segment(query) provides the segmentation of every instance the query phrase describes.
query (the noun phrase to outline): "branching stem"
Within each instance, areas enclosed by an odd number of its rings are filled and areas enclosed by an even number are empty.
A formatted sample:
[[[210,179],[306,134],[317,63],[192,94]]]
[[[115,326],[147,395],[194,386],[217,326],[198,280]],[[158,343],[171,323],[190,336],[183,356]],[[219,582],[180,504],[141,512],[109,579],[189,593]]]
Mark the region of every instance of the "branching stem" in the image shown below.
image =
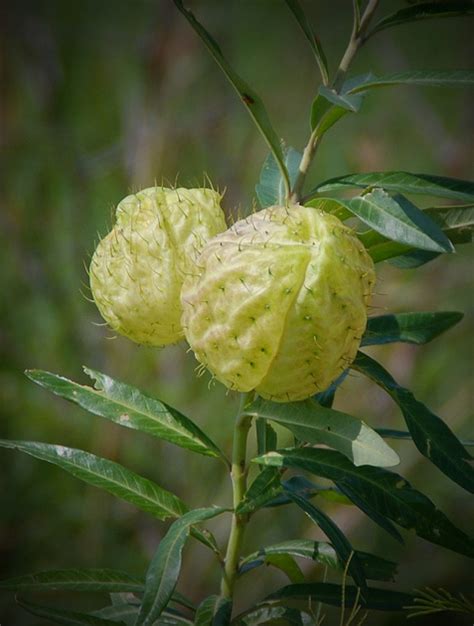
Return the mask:
[[[242,500],[246,490],[246,483],[248,468],[246,462],[247,437],[251,424],[252,416],[245,414],[245,407],[252,397],[253,393],[248,394],[242,394],[240,409],[235,422],[234,431],[231,476],[233,491],[233,506],[234,510],[225,559],[224,571],[221,583],[221,596],[229,599],[233,598],[234,587],[238,572],[239,559],[246,525],[248,521],[248,514],[238,515],[235,511]]]

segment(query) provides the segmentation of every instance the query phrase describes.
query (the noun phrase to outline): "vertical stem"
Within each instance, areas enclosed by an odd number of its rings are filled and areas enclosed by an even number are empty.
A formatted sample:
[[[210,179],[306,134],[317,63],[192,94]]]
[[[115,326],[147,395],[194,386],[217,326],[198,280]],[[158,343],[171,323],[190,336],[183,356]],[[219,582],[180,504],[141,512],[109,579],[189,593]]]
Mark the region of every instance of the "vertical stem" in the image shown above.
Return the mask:
[[[239,515],[234,512],[242,500],[246,490],[246,481],[248,469],[246,463],[247,436],[251,425],[252,416],[245,414],[245,406],[249,399],[249,394],[242,394],[241,406],[235,423],[234,432],[231,475],[233,491],[233,506],[234,510],[225,559],[225,563],[221,586],[221,597],[232,598],[238,571],[238,564],[246,525],[248,521],[248,514]]]

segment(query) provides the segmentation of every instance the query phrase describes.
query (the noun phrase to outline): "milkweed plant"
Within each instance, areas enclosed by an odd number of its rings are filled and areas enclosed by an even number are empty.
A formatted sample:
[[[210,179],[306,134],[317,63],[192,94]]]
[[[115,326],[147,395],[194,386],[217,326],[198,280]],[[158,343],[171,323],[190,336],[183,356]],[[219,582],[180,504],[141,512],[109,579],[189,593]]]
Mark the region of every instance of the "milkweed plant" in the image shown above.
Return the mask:
[[[470,454],[445,421],[430,410],[365,351],[365,347],[396,342],[423,345],[461,321],[462,313],[447,311],[368,315],[378,263],[387,260],[399,268],[416,268],[471,241],[474,222],[474,182],[402,171],[351,173],[327,180],[308,190],[306,179],[321,142],[340,119],[357,112],[373,89],[399,85],[458,87],[474,85],[474,71],[408,71],[387,75],[350,75],[350,66],[359,49],[381,31],[416,20],[474,13],[473,2],[419,2],[379,18],[377,0],[353,1],[353,30],[337,71],[331,77],[322,45],[298,0],[285,1],[312,50],[322,81],[310,109],[310,136],[302,153],[284,143],[273,129],[261,98],[233,69],[210,34],[180,0],[173,1],[177,9],[191,25],[237,93],[270,149],[255,189],[259,207],[228,226],[221,204],[223,196],[213,188],[168,188],[157,185],[127,196],[117,205],[114,227],[99,243],[91,259],[89,274],[92,297],[109,327],[134,342],[158,347],[186,340],[200,367],[241,398],[234,425],[232,450],[221,450],[215,433],[205,433],[198,424],[169,405],[103,373],[85,368],[94,385],[87,386],[45,371],[28,369],[27,376],[35,383],[101,417],[215,460],[217,471],[229,471],[233,507],[209,505],[191,511],[181,498],[117,463],[84,451],[47,443],[3,440],[0,444],[48,462],[162,520],[173,520],[142,578],[111,569],[57,569],[5,580],[0,587],[18,591],[17,601],[29,612],[59,624],[150,626],[154,624],[195,625],[320,624],[325,604],[340,606],[341,623],[351,623],[366,611],[398,611],[411,616],[443,610],[472,611],[472,601],[446,593],[393,589],[397,563],[357,549],[318,504],[319,498],[334,498],[357,507],[395,540],[404,543],[400,529],[410,530],[424,540],[467,557],[474,557],[474,541],[395,469],[400,460],[388,439],[411,439],[425,459],[466,491],[474,492],[474,471]],[[383,429],[332,407],[339,387],[351,369],[362,374],[384,390],[399,407],[407,430]],[[297,507],[321,529],[328,541],[290,538],[252,553],[246,552],[245,533],[251,533],[252,517],[264,508],[269,516],[275,506]],[[210,550],[221,573],[220,587],[197,605],[176,590],[184,547],[190,536]],[[37,604],[23,598],[27,591],[95,591],[111,593],[109,605],[88,614]],[[274,565],[287,574],[290,582],[248,607],[239,595],[239,578],[263,564]],[[308,559],[339,572],[339,584],[306,579],[296,560]],[[222,546],[206,527],[207,520],[222,515],[230,521],[226,544]],[[290,431],[294,446],[281,448],[274,423]],[[418,194],[442,200],[421,209],[411,198]],[[257,458],[246,458],[249,433],[256,437]]]

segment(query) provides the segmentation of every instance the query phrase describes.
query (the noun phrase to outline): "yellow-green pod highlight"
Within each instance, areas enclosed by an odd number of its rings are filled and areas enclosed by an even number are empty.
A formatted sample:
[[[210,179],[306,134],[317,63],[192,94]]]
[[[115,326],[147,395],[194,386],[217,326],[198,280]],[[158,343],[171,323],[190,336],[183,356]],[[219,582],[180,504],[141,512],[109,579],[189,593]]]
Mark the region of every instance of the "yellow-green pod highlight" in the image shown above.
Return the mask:
[[[207,243],[198,260],[198,272],[185,278],[182,294],[183,315],[182,322],[186,337],[198,360],[208,368],[216,378],[228,387],[240,391],[255,390],[265,398],[280,402],[301,400],[326,389],[354,359],[367,322],[367,310],[375,280],[373,262],[360,241],[339,219],[320,210],[297,205],[289,207],[269,207],[242,220]]]
[[[90,284],[94,300],[103,318],[113,330],[140,344],[159,346],[175,343],[184,337],[181,322],[182,310],[180,300],[181,287],[185,276],[194,273],[196,259],[209,239],[227,228],[223,211],[220,206],[221,196],[218,192],[207,188],[196,189],[152,187],[126,197],[118,205],[116,211],[116,222],[112,230],[98,245],[90,263]]]

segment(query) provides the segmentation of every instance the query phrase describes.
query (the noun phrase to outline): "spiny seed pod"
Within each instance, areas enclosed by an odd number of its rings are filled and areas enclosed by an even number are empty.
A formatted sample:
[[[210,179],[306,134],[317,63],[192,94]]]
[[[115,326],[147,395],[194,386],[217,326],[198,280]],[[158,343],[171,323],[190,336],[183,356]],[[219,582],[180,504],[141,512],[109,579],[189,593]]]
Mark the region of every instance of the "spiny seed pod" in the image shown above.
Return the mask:
[[[152,187],[128,196],[119,203],[116,210],[116,223],[112,230],[99,244],[92,258],[90,269],[90,283],[93,296],[101,314],[112,329],[138,343],[159,346],[174,343],[182,339],[180,292],[185,275],[194,271],[195,262],[204,245],[211,237],[227,228],[223,212],[220,206],[221,194],[211,189],[169,189],[162,187]]]
[[[241,391],[256,390],[262,397],[277,401],[301,400],[326,389],[354,359],[366,326],[367,309],[375,279],[373,262],[360,241],[339,219],[320,210],[295,205],[288,208],[272,207],[260,211],[241,221],[208,242],[198,260],[199,273],[186,277],[182,293],[183,315],[182,322],[186,337],[198,360],[209,369],[216,378],[230,388]]]

